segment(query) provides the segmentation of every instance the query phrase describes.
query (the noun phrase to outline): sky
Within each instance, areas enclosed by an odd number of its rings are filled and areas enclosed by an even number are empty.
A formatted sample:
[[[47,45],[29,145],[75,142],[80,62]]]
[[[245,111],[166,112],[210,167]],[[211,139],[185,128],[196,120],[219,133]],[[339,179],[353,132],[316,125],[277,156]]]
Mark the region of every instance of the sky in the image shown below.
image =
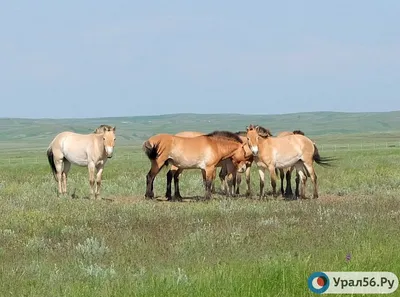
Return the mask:
[[[400,0],[372,1],[361,0],[311,1],[234,1],[175,1],[90,1],[28,1],[1,1],[0,10],[0,117],[47,118],[73,118],[151,115],[178,113],[212,113],[277,114],[318,111],[333,111],[352,112],[400,110]]]

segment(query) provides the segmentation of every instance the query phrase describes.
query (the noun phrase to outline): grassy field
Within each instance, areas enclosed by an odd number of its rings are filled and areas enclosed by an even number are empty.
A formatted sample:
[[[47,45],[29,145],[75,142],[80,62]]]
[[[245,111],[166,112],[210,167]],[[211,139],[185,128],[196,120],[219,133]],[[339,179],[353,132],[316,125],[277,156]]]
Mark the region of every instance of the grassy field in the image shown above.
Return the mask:
[[[131,148],[117,148],[117,158],[110,160],[105,169],[101,200],[90,200],[87,169],[74,166],[71,170],[68,187],[69,197],[57,198],[56,185],[43,152],[22,150],[32,140],[28,139],[15,154],[22,158],[38,160],[34,163],[1,163],[0,180],[0,295],[5,296],[313,296],[307,286],[307,277],[315,271],[390,271],[400,276],[399,232],[400,218],[400,147],[373,150],[327,151],[322,156],[339,156],[335,168],[316,167],[320,188],[320,198],[301,201],[286,201],[268,196],[263,200],[257,199],[258,177],[255,165],[252,171],[252,190],[255,195],[250,199],[242,196],[230,198],[215,194],[209,203],[192,199],[204,195],[200,172],[196,170],[184,171],[181,180],[181,193],[188,199],[184,202],[169,202],[144,199],[145,179],[150,163],[134,142]],[[155,194],[162,198],[165,192],[166,172],[165,168],[155,179]],[[14,145],[10,140],[4,140],[0,159],[10,158],[5,144]],[[351,134],[338,134],[336,139],[352,139]],[[315,134],[315,138],[327,139],[323,134]],[[369,131],[356,130],[358,136]],[[241,184],[241,193],[245,193],[245,183]],[[43,139],[37,146],[48,145]],[[311,185],[306,193],[311,197]],[[267,178],[267,191],[271,187]],[[352,259],[345,260],[349,253]]]

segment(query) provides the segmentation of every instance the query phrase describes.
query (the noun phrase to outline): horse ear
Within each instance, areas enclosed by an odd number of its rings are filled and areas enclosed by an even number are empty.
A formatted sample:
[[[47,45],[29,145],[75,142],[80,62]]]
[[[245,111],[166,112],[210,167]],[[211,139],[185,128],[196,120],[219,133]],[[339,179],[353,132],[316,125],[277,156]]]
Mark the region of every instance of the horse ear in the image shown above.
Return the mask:
[[[112,131],[114,131],[115,133],[116,129],[116,127],[115,125],[112,129]]]
[[[250,125],[246,127],[246,131],[248,131],[254,129],[254,128],[253,124],[250,124]]]

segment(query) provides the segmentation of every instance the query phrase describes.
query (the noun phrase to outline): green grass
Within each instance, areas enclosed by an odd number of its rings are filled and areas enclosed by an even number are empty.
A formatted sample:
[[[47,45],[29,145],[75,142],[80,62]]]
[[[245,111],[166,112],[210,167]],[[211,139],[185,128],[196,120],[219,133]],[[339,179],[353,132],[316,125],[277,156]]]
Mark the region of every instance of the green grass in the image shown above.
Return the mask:
[[[150,163],[138,148],[122,149],[117,149],[117,158],[109,160],[104,171],[102,193],[103,200],[85,200],[89,192],[87,168],[72,166],[68,187],[69,194],[75,193],[78,198],[57,198],[56,187],[43,151],[32,155],[22,151],[17,154],[24,158],[37,158],[37,164],[2,164],[0,175],[0,295],[13,296],[313,296],[307,287],[307,278],[313,271],[391,271],[400,276],[399,232],[400,220],[400,151],[397,147],[382,150],[327,152],[322,155],[341,157],[334,168],[316,167],[320,188],[320,198],[316,200],[286,201],[270,198],[262,200],[237,197],[229,199],[216,194],[211,202],[176,202],[150,201],[143,198],[145,190],[145,175],[149,169]],[[181,177],[181,192],[184,197],[203,196],[203,191],[200,171],[187,169]],[[162,197],[165,192],[166,170],[162,170],[155,180],[155,194]],[[252,169],[252,188],[255,195],[258,191],[258,178],[256,168]],[[346,253],[352,253],[350,262],[345,261]],[[245,193],[245,183],[241,183],[241,192]],[[269,178],[266,178],[267,190],[270,190]],[[0,158],[8,158],[8,154],[2,154]],[[311,187],[306,193],[311,197]]]

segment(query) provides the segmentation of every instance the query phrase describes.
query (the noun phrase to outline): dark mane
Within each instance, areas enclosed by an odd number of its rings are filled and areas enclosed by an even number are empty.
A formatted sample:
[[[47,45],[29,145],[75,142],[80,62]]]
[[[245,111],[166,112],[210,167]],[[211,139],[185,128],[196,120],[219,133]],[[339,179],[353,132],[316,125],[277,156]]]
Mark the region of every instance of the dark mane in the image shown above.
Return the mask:
[[[103,124],[101,125],[94,130],[93,133],[102,133],[106,131],[112,131],[113,127],[109,125]]]
[[[293,134],[299,134],[304,136],[305,135],[303,131],[299,130],[295,130],[294,129]]]
[[[237,135],[242,136],[246,136],[247,134],[247,132],[245,131],[238,131],[234,133]]]
[[[256,130],[256,131],[261,137],[266,138],[272,136],[273,136],[270,130],[261,126],[257,125],[254,125],[252,124],[247,127],[247,131],[252,130]]]
[[[218,137],[225,138],[241,143],[243,143],[242,139],[238,136],[238,134],[233,133],[229,131],[214,131],[210,133],[205,135],[205,136],[210,137]]]
[[[247,131],[252,130],[256,130],[256,131],[260,137],[266,138],[272,136],[272,134],[270,130],[261,126],[257,125],[255,125],[251,124],[251,125],[247,127]]]

